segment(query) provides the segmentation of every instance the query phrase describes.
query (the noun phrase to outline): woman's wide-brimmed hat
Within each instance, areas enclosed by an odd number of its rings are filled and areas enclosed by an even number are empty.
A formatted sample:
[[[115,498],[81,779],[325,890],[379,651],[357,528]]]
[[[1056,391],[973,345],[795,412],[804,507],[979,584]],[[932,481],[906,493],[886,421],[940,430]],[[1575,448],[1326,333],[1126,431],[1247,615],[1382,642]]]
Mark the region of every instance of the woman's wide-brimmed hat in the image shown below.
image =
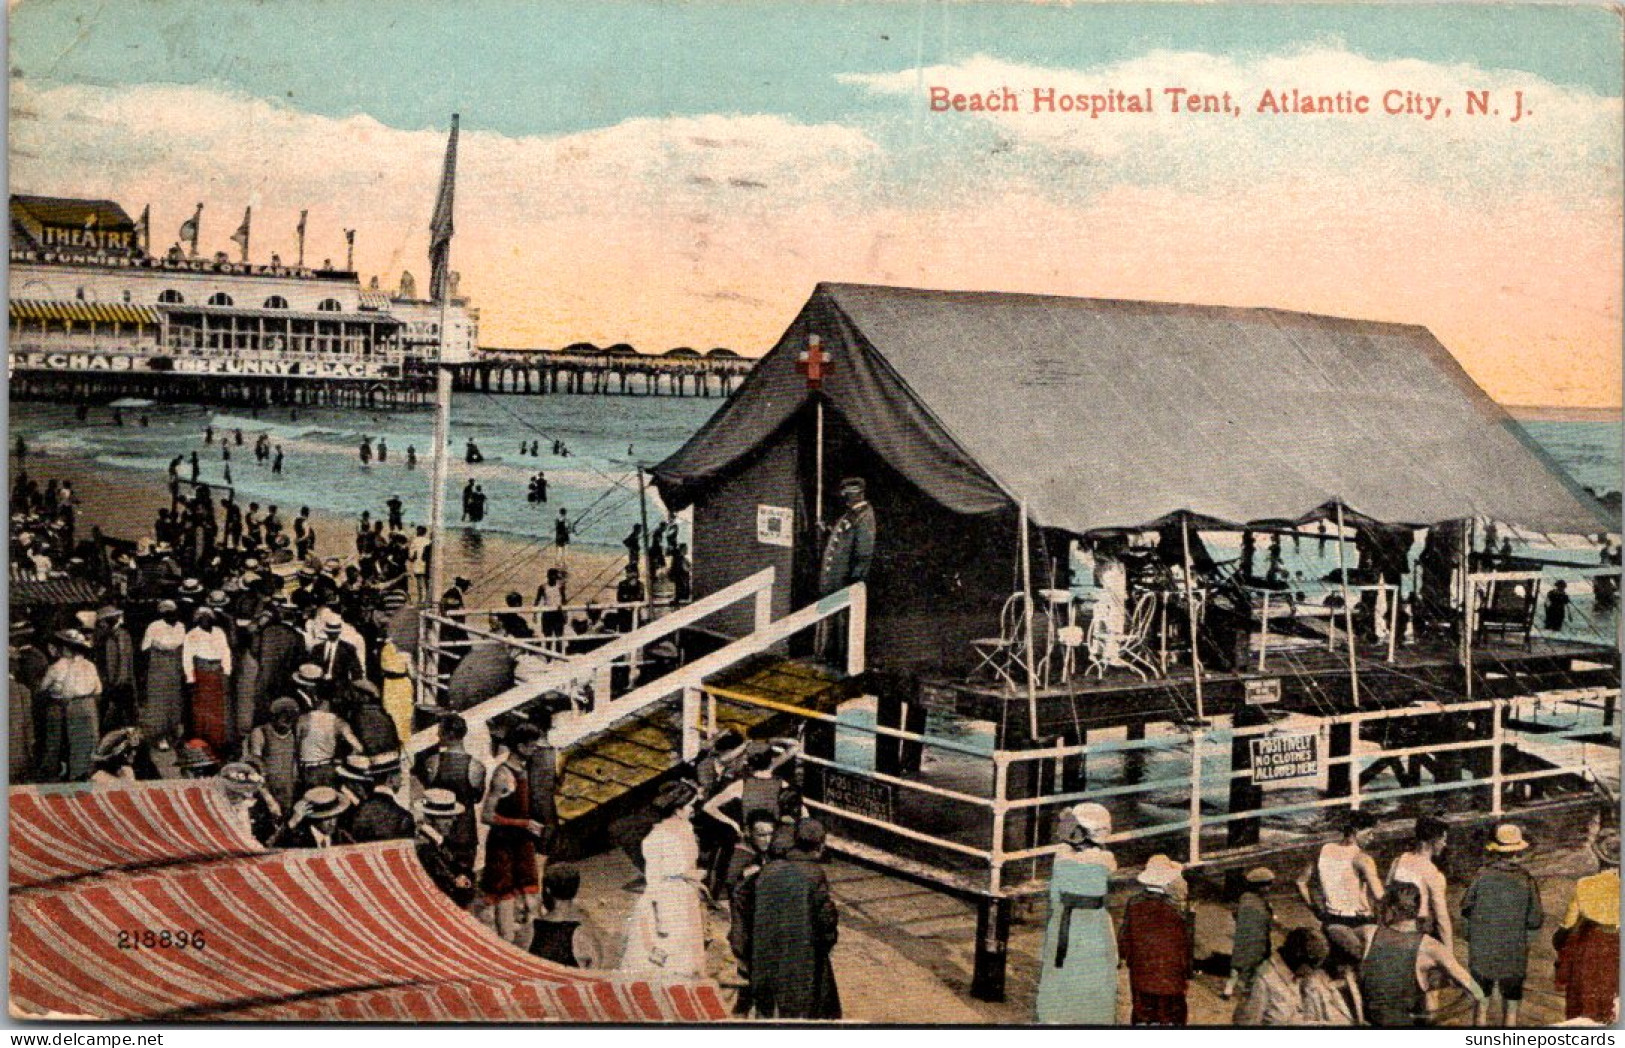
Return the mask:
[[[140,740],[139,728],[127,727],[115,730],[102,736],[90,759],[94,762],[108,761],[129,753],[136,748]]]
[[[1183,865],[1162,854],[1156,854],[1149,860],[1137,878],[1139,883],[1150,888],[1166,888],[1178,881],[1183,875]]]
[[[265,777],[261,770],[250,763],[239,761],[225,765],[218,774],[218,778],[229,787],[245,790],[251,790],[264,784]]]
[[[79,629],[65,629],[53,634],[53,640],[60,644],[82,652],[88,652],[94,647]]]
[[[185,743],[177,755],[177,763],[183,768],[194,770],[216,766],[218,761],[206,741],[199,739],[192,739]]]
[[[1085,802],[1072,807],[1069,812],[1072,819],[1090,838],[1098,842],[1112,832],[1112,818],[1110,812],[1103,805],[1092,802]]]

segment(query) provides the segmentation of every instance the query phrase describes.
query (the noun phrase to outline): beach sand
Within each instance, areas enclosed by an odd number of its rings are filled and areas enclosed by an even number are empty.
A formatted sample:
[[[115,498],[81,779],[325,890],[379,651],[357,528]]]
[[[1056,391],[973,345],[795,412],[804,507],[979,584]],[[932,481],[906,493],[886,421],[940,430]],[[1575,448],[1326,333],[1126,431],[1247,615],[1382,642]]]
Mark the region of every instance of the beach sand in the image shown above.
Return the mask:
[[[79,530],[85,536],[94,525],[111,537],[137,541],[150,538],[158,511],[169,506],[168,490],[161,482],[137,472],[110,468],[86,458],[30,456],[26,464],[29,474],[43,486],[50,478],[71,482],[79,508]],[[447,586],[456,575],[466,576],[474,583],[466,605],[474,609],[500,606],[506,592],[517,591],[528,605],[545,576],[546,570],[561,563],[557,548],[548,543],[461,526],[447,526]],[[611,601],[625,561],[624,553],[570,546],[562,562],[570,574],[570,602]],[[319,556],[353,560],[356,520],[312,510]],[[300,506],[277,504],[288,530]],[[375,519],[387,519],[387,508],[381,504],[373,510]],[[409,530],[420,521],[408,508],[406,516]]]

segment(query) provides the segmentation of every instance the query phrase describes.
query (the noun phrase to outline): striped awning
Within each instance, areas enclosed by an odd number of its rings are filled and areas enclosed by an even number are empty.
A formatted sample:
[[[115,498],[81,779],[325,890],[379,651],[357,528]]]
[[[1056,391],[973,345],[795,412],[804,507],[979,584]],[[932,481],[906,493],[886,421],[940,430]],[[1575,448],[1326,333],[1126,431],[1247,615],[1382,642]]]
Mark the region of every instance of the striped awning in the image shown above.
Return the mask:
[[[159,313],[154,307],[126,304],[28,299],[16,299],[9,302],[11,320],[63,320],[81,323],[91,323],[135,325],[157,325]]]
[[[134,783],[118,789],[100,789],[84,785],[53,787],[18,787],[10,790],[10,885],[13,891],[107,872],[258,853],[263,851],[214,782],[168,782]]]
[[[447,899],[422,871],[411,841],[241,855],[242,839],[216,821],[227,812],[197,795],[212,784],[166,784],[105,790],[106,803],[85,792],[11,791],[13,850],[21,825],[26,839],[70,842],[76,829],[95,842],[90,851],[36,871],[31,887],[18,885],[15,858],[9,912],[12,1015],[62,1015],[117,1020],[181,1020],[491,1022],[555,1020],[570,1022],[715,1022],[730,1013],[713,983],[668,981],[558,967],[511,946]],[[120,949],[119,932],[136,928],[203,931],[204,948]],[[151,858],[171,833],[172,865]],[[102,870],[65,880],[59,869]],[[210,860],[199,854],[216,843],[221,857]]]

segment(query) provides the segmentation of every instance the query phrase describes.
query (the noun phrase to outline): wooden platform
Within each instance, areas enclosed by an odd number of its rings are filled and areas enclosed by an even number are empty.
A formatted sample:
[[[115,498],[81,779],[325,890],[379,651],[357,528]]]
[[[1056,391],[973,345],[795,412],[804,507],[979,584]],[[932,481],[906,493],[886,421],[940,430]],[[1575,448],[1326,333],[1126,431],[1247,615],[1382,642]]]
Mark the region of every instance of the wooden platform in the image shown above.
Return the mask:
[[[1398,647],[1394,663],[1388,663],[1386,645],[1357,645],[1359,703],[1357,708],[1345,649],[1270,650],[1264,672],[1258,672],[1255,652],[1245,668],[1229,672],[1203,671],[1203,715],[1227,715],[1243,704],[1248,681],[1279,680],[1281,691],[1280,709],[1319,715],[1403,705],[1418,701],[1461,702],[1467,699],[1466,677],[1452,644],[1432,642]],[[1103,679],[1078,673],[1072,681],[1037,691],[1039,738],[1074,734],[1080,730],[1158,722],[1193,723],[1197,720],[1196,687],[1189,666],[1170,665],[1168,678],[1143,681],[1128,670],[1113,668]],[[1520,643],[1478,645],[1473,649],[1473,698],[1507,697],[1560,688],[1620,686],[1620,652],[1602,645],[1537,638],[1527,647]],[[979,680],[927,676],[921,680],[922,700],[928,707],[1001,726],[1001,745],[1013,749],[1028,742],[1027,692]]]

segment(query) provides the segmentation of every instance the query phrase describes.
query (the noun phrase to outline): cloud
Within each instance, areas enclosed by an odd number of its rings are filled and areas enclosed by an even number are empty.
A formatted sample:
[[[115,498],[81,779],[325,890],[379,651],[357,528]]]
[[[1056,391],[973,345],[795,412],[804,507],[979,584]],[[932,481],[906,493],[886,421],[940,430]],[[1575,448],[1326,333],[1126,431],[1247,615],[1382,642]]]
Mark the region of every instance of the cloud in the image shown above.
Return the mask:
[[[632,120],[575,134],[521,137],[466,130],[461,141],[454,265],[481,311],[484,342],[497,347],[629,342],[645,350],[724,344],[752,354],[770,346],[819,280],[1281,307],[1428,325],[1494,396],[1516,403],[1618,404],[1620,395],[1620,102],[1517,73],[1374,59],[1325,48],[1242,58],[1160,51],[1110,66],[1075,70],[1027,67],[985,55],[930,69],[842,74],[856,101],[844,119],[815,122],[778,114],[723,113]],[[195,86],[44,87],[13,79],[12,186],[19,191],[116,198],[133,212],[152,203],[156,248],[165,249],[197,201],[205,202],[204,250],[224,249],[245,205],[253,204],[255,256],[292,255],[299,209],[311,209],[309,259],[342,258],[344,228],[357,228],[357,268],[393,284],[403,268],[426,277],[427,230],[445,142],[445,130],[389,128],[368,116],[320,117],[274,102]],[[1531,120],[1292,117],[1048,117],[926,113],[924,87],[936,81],[966,91],[1051,85],[1064,92],[1179,84],[1255,102],[1262,89],[1375,92],[1397,87],[1429,94],[1524,90]]]
[[[454,264],[485,311],[485,333],[498,344],[541,344],[542,318],[586,316],[600,297],[593,331],[580,336],[613,340],[641,335],[654,350],[684,318],[660,315],[659,292],[668,284],[686,281],[775,213],[823,209],[879,150],[863,131],[835,124],[806,124],[780,115],[711,115],[637,120],[575,134],[518,138],[466,129],[460,138]],[[152,204],[155,249],[166,248],[197,202],[205,203],[203,250],[234,250],[227,241],[245,206],[253,204],[255,255],[293,257],[299,209],[310,209],[307,259],[342,258],[344,228],[357,228],[357,267],[393,282],[403,268],[425,276],[428,226],[445,146],[444,129],[392,129],[365,115],[325,118],[265,100],[198,87],[153,85],[119,89],[74,85],[45,89],[14,79],[12,136],[13,186],[26,191],[116,198],[133,212]],[[572,341],[576,330],[548,333]]]

